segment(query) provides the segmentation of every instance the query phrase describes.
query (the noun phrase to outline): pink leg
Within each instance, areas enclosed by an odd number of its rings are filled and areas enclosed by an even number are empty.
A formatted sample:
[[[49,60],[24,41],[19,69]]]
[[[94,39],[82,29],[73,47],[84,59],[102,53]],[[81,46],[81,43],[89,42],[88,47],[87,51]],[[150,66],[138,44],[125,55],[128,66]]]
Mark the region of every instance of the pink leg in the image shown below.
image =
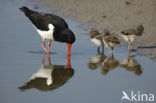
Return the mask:
[[[48,58],[47,58],[49,66],[51,64],[50,59],[50,54],[48,54]]]
[[[48,46],[48,50],[47,52],[49,55],[50,51],[50,46],[52,41],[50,40],[49,39]]]
[[[42,56],[42,64],[44,64],[44,60],[47,54],[44,54],[43,58]]]
[[[42,46],[46,53],[48,53],[48,51],[45,46],[45,41],[43,41],[42,44]]]

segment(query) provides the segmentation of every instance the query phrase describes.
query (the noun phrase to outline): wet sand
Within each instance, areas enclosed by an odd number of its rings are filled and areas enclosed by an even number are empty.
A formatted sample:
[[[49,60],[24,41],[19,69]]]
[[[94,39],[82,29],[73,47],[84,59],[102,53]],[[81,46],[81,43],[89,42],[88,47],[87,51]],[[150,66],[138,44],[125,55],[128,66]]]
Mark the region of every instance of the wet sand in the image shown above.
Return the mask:
[[[141,24],[144,26],[145,30],[144,29],[144,34],[134,42],[133,47],[134,49],[137,48],[137,53],[143,55],[145,55],[155,60],[156,60],[156,47],[153,46],[156,46],[156,19],[156,12],[155,14],[156,8],[156,1],[154,0],[95,0],[67,0],[64,2],[61,0],[44,0],[39,2],[43,2],[58,13],[60,15],[66,17],[71,17],[81,22],[91,24],[91,26],[97,28],[101,31],[103,28],[107,28],[111,30],[113,32],[118,33],[122,30],[130,28],[134,28],[137,25]],[[142,48],[138,49],[139,46],[144,47],[149,47],[147,48]],[[122,42],[127,45],[124,41]],[[155,48],[150,48],[152,46]]]
[[[51,53],[48,57],[48,54],[44,59],[44,52],[41,45],[42,40],[31,23],[23,14],[18,8],[24,5],[31,8],[36,7],[31,5],[31,2],[26,2],[19,0],[11,1],[13,0],[0,1],[0,14],[0,36],[1,34],[0,43],[0,84],[0,103],[66,103],[120,103],[123,95],[122,92],[123,90],[129,94],[133,91],[136,93],[138,92],[145,93],[151,93],[156,95],[156,68],[155,70],[156,65],[155,61],[143,56],[137,55],[134,57],[129,57],[127,53],[127,49],[122,46],[116,47],[114,50],[114,56],[109,57],[107,48],[105,51],[105,55],[97,54],[97,47],[91,43],[88,37],[87,33],[90,28],[88,24],[81,23],[70,18],[65,18],[71,29],[75,34],[77,40],[73,45],[70,58],[71,64],[71,68],[67,68],[68,61],[67,50],[66,44],[56,42],[52,42],[51,47]],[[38,9],[41,11],[55,13],[57,13],[50,10],[43,6],[43,7]],[[124,103],[129,103],[129,101],[124,100]],[[126,61],[131,61],[130,64]]]

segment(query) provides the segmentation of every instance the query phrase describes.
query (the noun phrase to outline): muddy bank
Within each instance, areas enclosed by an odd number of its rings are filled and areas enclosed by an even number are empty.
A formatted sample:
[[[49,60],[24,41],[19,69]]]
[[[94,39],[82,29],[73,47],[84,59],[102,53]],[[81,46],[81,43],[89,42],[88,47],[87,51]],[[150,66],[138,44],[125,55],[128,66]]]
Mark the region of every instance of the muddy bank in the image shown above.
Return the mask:
[[[156,22],[155,17],[156,19],[156,12],[155,14],[156,8],[156,1],[154,0],[95,0],[67,0],[65,2],[61,0],[43,0],[45,1],[41,1],[44,3],[54,10],[57,11],[58,15],[60,15],[66,17],[71,17],[77,19],[78,21],[90,24],[94,27],[98,28],[100,31],[104,28],[108,28],[109,29],[113,32],[119,33],[122,30],[134,27],[139,24],[145,25],[144,26],[145,30],[143,36],[136,40],[133,45],[134,48],[142,47],[146,47],[145,48],[141,48],[137,50],[138,53],[144,55],[148,56],[153,59],[156,60],[156,48],[153,47],[156,45],[156,40],[155,42],[156,36]],[[149,47],[153,46],[152,47],[152,48]]]

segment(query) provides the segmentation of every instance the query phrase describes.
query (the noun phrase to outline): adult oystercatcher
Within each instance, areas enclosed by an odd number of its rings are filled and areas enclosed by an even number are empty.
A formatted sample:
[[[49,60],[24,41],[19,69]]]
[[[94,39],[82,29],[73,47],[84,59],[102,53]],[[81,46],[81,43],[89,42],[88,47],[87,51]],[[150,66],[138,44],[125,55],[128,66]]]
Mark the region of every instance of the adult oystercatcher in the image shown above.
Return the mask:
[[[138,37],[142,35],[144,28],[142,25],[139,25],[135,28],[137,29],[129,29],[121,31],[120,37],[121,36],[127,43],[128,41],[128,51],[130,52],[132,49],[132,43],[136,37]]]
[[[97,45],[98,46],[97,50],[99,54],[100,52],[100,47],[102,47],[102,54],[104,51],[104,44],[102,40],[102,36],[100,34],[96,29],[92,28],[91,29],[89,35],[90,33],[90,39],[93,43]]]
[[[42,46],[46,53],[49,54],[50,52],[50,46],[52,41],[56,41],[60,42],[67,43],[68,47],[68,55],[70,55],[71,50],[71,46],[73,42],[74,44],[75,38],[74,34],[68,27],[68,25],[64,19],[60,17],[53,14],[47,14],[35,11],[32,10],[24,6],[20,8],[19,9],[25,13],[25,16],[27,16],[34,26],[41,37],[43,41],[42,44]],[[45,45],[45,40],[49,40],[48,45],[48,50]]]
[[[119,45],[120,43],[120,42],[117,37],[110,33],[108,29],[104,29],[102,32],[102,39],[107,48],[112,49],[113,52],[114,47]]]
[[[60,87],[61,86],[63,86],[72,76],[73,78],[74,72],[74,70],[70,65],[69,69],[67,64],[67,66],[63,65],[55,65],[50,62],[50,54],[44,54],[44,56],[42,58],[42,62],[41,67],[37,72],[33,74],[29,80],[30,81],[28,81],[22,86],[18,88],[23,91],[28,89],[35,88],[39,90],[46,91],[50,90],[54,90]],[[47,57],[48,61],[47,59],[48,64],[44,64],[46,63],[44,62]],[[70,57],[68,54],[68,61]]]

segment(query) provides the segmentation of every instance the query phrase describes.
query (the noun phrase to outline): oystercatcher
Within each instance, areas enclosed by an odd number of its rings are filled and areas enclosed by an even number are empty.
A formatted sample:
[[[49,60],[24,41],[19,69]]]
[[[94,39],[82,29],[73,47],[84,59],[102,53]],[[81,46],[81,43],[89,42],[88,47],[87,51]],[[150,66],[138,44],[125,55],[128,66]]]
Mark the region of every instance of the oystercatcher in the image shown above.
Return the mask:
[[[100,34],[96,29],[92,28],[91,29],[89,35],[90,33],[90,39],[93,43],[97,45],[98,46],[97,50],[99,54],[100,52],[100,47],[102,47],[102,54],[104,51],[104,44],[102,40],[102,36]]]
[[[133,51],[132,47],[132,43],[136,37],[138,37],[142,35],[144,28],[142,25],[139,25],[135,28],[137,29],[128,29],[123,31],[122,30],[120,35],[127,43],[128,41],[128,51],[130,52],[132,49]]]
[[[117,37],[116,37],[107,30],[109,29],[104,29],[102,32],[102,39],[107,48],[112,49],[112,52],[114,47],[119,45],[120,43],[120,42]]]
[[[28,82],[27,82],[22,86],[18,88],[23,91],[27,89],[35,88],[39,90],[45,91],[50,90],[54,90],[60,87],[61,86],[63,86],[72,76],[73,78],[74,73],[74,69],[70,66],[70,68],[67,67],[69,66],[61,65],[57,65],[51,64],[50,59],[50,54],[45,54],[42,58],[42,62],[41,67],[37,72],[32,75]],[[44,61],[47,57],[48,61],[47,59],[48,64],[45,64]],[[68,57],[69,58],[70,58],[69,54]]]
[[[34,11],[24,6],[20,8],[19,9],[25,13],[25,17],[26,15],[32,23],[33,25],[34,26],[41,37],[43,41],[42,44],[42,46],[46,53],[49,54],[50,52],[50,46],[52,41],[56,41],[64,43],[67,43],[68,47],[68,55],[70,55],[71,50],[71,46],[73,42],[74,44],[75,38],[74,34],[68,27],[68,25],[64,19],[56,15],[52,14],[41,13],[41,12]],[[45,45],[45,40],[49,40],[48,45],[48,50]]]

